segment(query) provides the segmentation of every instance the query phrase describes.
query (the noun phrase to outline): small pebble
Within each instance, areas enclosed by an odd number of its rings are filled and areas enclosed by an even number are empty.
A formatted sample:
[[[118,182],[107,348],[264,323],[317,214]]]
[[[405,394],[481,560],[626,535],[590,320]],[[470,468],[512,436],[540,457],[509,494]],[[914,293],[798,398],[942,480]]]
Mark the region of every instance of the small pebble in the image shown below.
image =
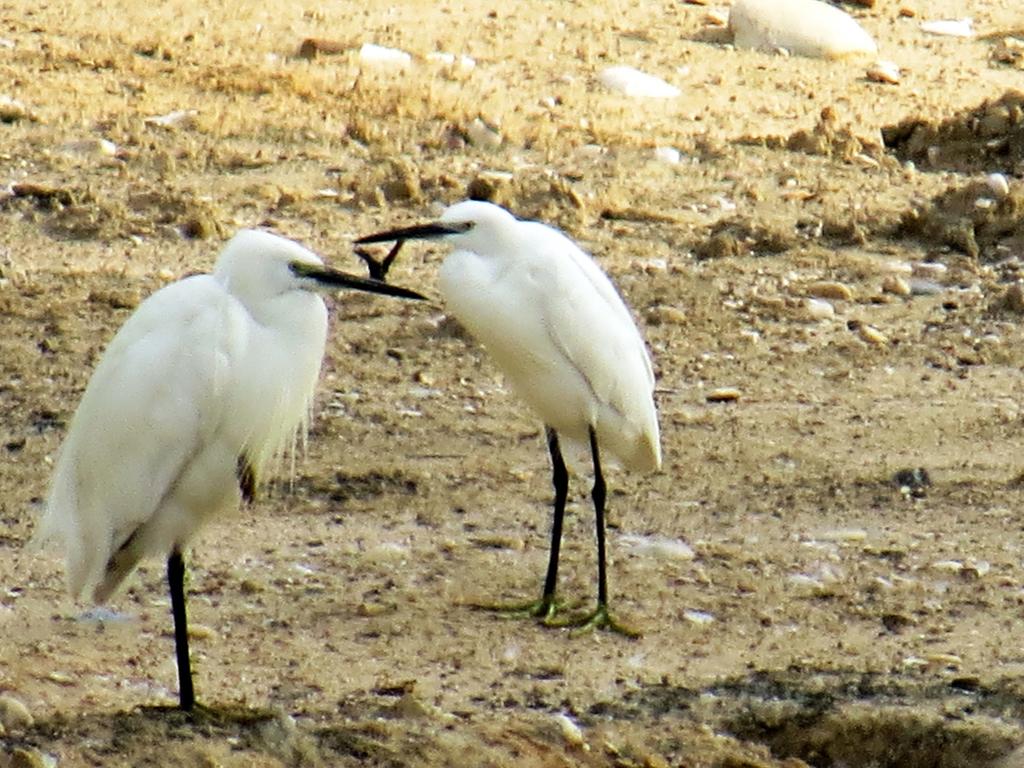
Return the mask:
[[[648,310],[646,314],[647,322],[652,325],[686,325],[688,321],[686,313],[682,310],[678,308],[666,305],[656,305]]]
[[[34,723],[34,719],[26,705],[18,699],[10,695],[0,695],[0,724],[9,732],[20,730],[31,727]]]
[[[706,396],[706,401],[714,403],[734,402],[739,400],[741,396],[740,389],[733,387],[721,387],[711,390]]]
[[[854,296],[852,289],[848,286],[842,283],[833,281],[819,281],[808,285],[806,289],[808,295],[818,298],[847,301],[851,301]]]
[[[876,328],[868,324],[862,323],[857,326],[857,331],[860,338],[864,341],[873,345],[880,346],[885,346],[889,344],[889,339],[880,331]]]
[[[683,617],[688,621],[698,626],[707,626],[715,621],[715,617],[708,612],[696,610],[684,610]]]
[[[948,271],[947,265],[937,262],[914,262],[911,266],[911,272],[913,276],[935,280],[939,280],[943,279]]]
[[[657,147],[654,151],[654,155],[656,159],[664,163],[674,165],[679,164],[681,157],[679,150],[672,147]]]
[[[410,67],[412,63],[412,59],[409,53],[398,49],[381,46],[371,43],[364,43],[359,52],[359,60],[361,64],[381,69],[404,69]]]
[[[217,631],[207,625],[199,624],[189,623],[188,628],[188,634],[191,639],[200,640],[208,640],[217,636]]]
[[[882,282],[882,288],[883,292],[892,294],[898,296],[907,296],[911,295],[911,288],[909,284],[905,279],[898,275],[887,275]]]
[[[919,278],[912,278],[909,282],[910,290],[912,295],[936,295],[940,294],[945,290],[943,286],[933,281]]]
[[[956,20],[932,20],[922,21],[920,25],[921,30],[927,33],[936,35],[966,38],[974,37],[973,20],[968,17]]]
[[[866,72],[866,77],[871,81],[889,84],[899,84],[901,77],[901,71],[898,65],[893,62],[885,60],[879,60],[869,67]]]
[[[185,109],[183,110],[176,110],[162,115],[152,116],[143,119],[143,123],[148,126],[152,126],[164,128],[189,128],[195,126],[195,119],[199,111],[192,109]]]
[[[692,561],[696,556],[694,550],[683,540],[657,536],[647,536],[628,534],[620,537],[621,545],[638,555],[673,561]]]
[[[834,318],[835,314],[835,308],[830,302],[823,299],[813,298],[809,298],[804,300],[804,307],[809,317],[818,320],[825,320]]]
[[[346,52],[349,48],[348,44],[340,41],[329,40],[317,38],[307,38],[302,41],[299,47],[297,54],[298,58],[309,59],[313,59],[318,55],[337,55]]]
[[[566,714],[562,713],[558,713],[552,717],[557,725],[562,736],[565,741],[569,746],[577,748],[585,746],[585,739],[582,731],[576,722]]]
[[[659,78],[629,66],[613,66],[602,70],[598,76],[599,81],[608,89],[632,98],[672,99],[678,97],[681,93],[678,88]]]
[[[1009,194],[1009,184],[1005,175],[1001,173],[989,173],[986,178],[986,184],[993,193],[997,199],[1005,199]]]
[[[932,563],[931,565],[932,569],[943,572],[958,574],[965,568],[962,562],[957,560],[941,560]]]
[[[947,653],[940,653],[939,652],[926,654],[924,657],[928,664],[933,666],[958,667],[962,666],[962,659],[958,655]]]

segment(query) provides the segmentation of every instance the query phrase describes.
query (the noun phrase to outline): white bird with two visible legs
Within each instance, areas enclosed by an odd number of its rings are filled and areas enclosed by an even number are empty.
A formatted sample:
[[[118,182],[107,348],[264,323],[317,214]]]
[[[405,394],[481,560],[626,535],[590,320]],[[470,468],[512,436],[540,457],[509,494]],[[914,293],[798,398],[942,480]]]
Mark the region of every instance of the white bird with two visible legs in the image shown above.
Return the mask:
[[[325,348],[328,310],[314,289],[348,288],[407,298],[424,298],[412,291],[330,269],[312,252],[290,240],[258,230],[243,230],[233,237],[219,257],[213,273],[189,277],[156,291],[137,308],[107,347],[82,397],[59,455],[37,540],[60,539],[65,547],[68,590],[75,596],[104,604],[144,556],[165,556],[175,632],[180,708],[191,711],[195,703],[188,646],[183,551],[203,523],[252,499],[269,461],[294,445],[297,434],[305,430]]]
[[[647,472],[661,468],[661,454],[658,421],[653,395],[654,375],[647,349],[627,307],[606,275],[585,252],[559,231],[541,223],[519,220],[500,206],[480,201],[465,201],[448,207],[437,222],[388,231],[357,239],[357,245],[416,239],[440,239],[454,247],[441,266],[440,288],[450,313],[484,346],[516,392],[544,420],[553,468],[554,508],[548,569],[540,600],[521,608],[548,624],[607,628],[633,635],[633,631],[614,619],[609,609],[605,548],[605,483],[600,455],[607,451],[629,469]],[[557,620],[555,596],[563,520],[568,492],[568,473],[561,449],[562,440],[589,448],[594,474],[592,497],[595,510],[598,564],[597,608],[587,616],[569,621]],[[360,252],[378,278],[383,279],[391,262],[381,263]],[[388,256],[393,262],[398,245]]]

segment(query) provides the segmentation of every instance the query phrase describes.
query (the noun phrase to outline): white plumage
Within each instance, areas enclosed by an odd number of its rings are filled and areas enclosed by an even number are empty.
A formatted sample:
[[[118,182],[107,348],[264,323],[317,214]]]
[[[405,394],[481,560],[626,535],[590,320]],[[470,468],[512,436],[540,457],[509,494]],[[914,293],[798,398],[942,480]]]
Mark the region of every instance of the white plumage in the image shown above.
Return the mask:
[[[548,425],[564,437],[587,446],[589,426],[595,428],[600,447],[616,456],[629,470],[651,471],[661,467],[659,427],[653,397],[654,377],[648,351],[626,306],[606,275],[587,254],[561,232],[542,223],[516,220],[508,211],[487,202],[466,201],[448,208],[440,218],[441,224],[473,221],[471,230],[447,238],[456,249],[445,259],[440,272],[440,288],[449,310],[487,350],[514,389]]]
[[[484,346],[516,392],[545,422],[553,465],[556,496],[549,568],[541,601],[528,606],[530,612],[547,620],[555,613],[554,595],[567,482],[559,438],[589,448],[595,471],[594,500],[597,522],[599,572],[598,609],[583,622],[623,630],[608,614],[604,548],[604,484],[599,453],[607,450],[629,469],[652,472],[661,466],[660,435],[653,396],[654,376],[648,352],[629,311],[607,276],[584,251],[558,230],[540,223],[518,220],[504,208],[482,201],[465,201],[448,207],[436,223],[393,230],[359,239],[358,243],[440,238],[454,247],[441,266],[440,287],[449,311]],[[388,267],[368,260],[372,268]]]
[[[233,237],[210,274],[193,276],[165,287],[145,300],[117,333],[94,372],[76,412],[59,455],[40,535],[62,538],[67,551],[67,577],[70,593],[103,603],[143,556],[164,556],[175,547],[183,547],[206,519],[239,505],[238,461],[244,455],[258,478],[268,459],[285,447],[305,421],[325,349],[327,312],[320,296],[298,288],[300,280],[289,272],[289,260],[321,265],[319,258],[297,244],[262,231],[246,230]]]
[[[69,592],[98,603],[105,602],[144,556],[172,556],[178,571],[168,568],[173,604],[177,587],[181,605],[174,610],[179,648],[179,671],[184,709],[192,707],[185,627],[181,553],[198,529],[212,517],[236,509],[243,493],[251,497],[268,462],[288,447],[306,424],[325,347],[328,314],[322,299],[311,290],[322,283],[411,297],[418,294],[330,270],[309,250],[287,239],[257,230],[242,230],[225,246],[212,274],[192,276],[157,291],[137,308],[107,347],[83,395],[58,458],[37,539],[58,539],[64,543]]]

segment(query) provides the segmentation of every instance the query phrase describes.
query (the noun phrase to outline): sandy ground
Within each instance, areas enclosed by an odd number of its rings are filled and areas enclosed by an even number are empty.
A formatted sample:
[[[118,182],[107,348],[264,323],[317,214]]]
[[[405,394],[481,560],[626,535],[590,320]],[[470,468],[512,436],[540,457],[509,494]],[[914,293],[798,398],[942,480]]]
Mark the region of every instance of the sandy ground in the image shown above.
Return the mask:
[[[1012,751],[1024,740],[1021,411],[1021,278],[1024,147],[1020,66],[1003,40],[1024,28],[1018,0],[890,2],[850,9],[904,73],[898,86],[868,81],[864,65],[736,51],[710,17],[722,9],[673,2],[353,3],[9,2],[0,7],[0,90],[25,105],[0,109],[0,391],[4,464],[0,477],[0,692],[26,705],[32,724],[1,698],[0,765],[765,766],[1018,766]],[[645,635],[573,634],[472,609],[473,602],[515,601],[538,595],[547,555],[549,475],[541,428],[515,400],[485,356],[444,318],[444,307],[351,296],[332,301],[332,333],[307,454],[250,509],[203,532],[189,557],[197,693],[207,708],[191,720],[175,712],[176,683],[162,563],[146,564],[103,615],[69,601],[57,553],[26,550],[60,441],[99,353],[139,300],[168,281],[210,267],[220,246],[239,226],[264,226],[300,240],[348,270],[354,236],[426,219],[473,188],[525,215],[558,223],[595,255],[633,307],[656,361],[665,468],[653,477],[610,474],[612,607]],[[585,476],[574,484],[562,561],[561,595],[571,605],[589,606],[595,591],[593,529]],[[630,64],[677,84],[683,95],[670,101],[625,99],[600,87],[596,75],[611,64]],[[442,248],[407,247],[392,279],[434,294]],[[412,67],[384,72],[359,64],[364,41],[410,51]],[[919,21],[971,15],[974,39],[926,36]],[[307,36],[337,42],[340,53],[305,59],[293,56]],[[477,117],[498,131],[500,147],[471,140]],[[428,60],[435,51],[473,57],[476,67]],[[708,402],[718,387],[737,388],[738,401]],[[678,149],[678,165],[656,159],[655,147]],[[893,477],[922,467],[931,485]],[[988,172],[1003,172],[1009,188],[985,182]],[[184,120],[146,121],[190,109]]]

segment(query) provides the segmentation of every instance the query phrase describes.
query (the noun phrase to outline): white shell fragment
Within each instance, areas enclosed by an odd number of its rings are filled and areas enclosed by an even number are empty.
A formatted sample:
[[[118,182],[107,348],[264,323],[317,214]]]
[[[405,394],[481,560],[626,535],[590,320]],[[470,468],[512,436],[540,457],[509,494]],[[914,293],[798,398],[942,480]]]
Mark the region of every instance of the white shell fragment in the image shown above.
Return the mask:
[[[870,81],[891,84],[899,84],[901,77],[901,71],[898,65],[893,62],[884,60],[878,60],[866,70],[866,76]]]
[[[920,25],[921,30],[930,34],[954,37],[969,38],[974,37],[973,20],[969,17],[956,20],[932,20],[922,21]]]
[[[791,54],[813,58],[834,59],[862,56],[874,56],[878,51],[873,39],[850,15],[839,9],[818,0],[737,0],[732,7],[729,19],[729,27],[733,34],[736,47],[774,52],[781,48]]]
[[[997,199],[1002,199],[1008,196],[1009,192],[1009,184],[1005,175],[997,172],[988,174],[986,178],[986,183],[989,188]]]
[[[657,559],[677,561],[689,561],[695,559],[695,552],[687,543],[680,539],[672,539],[664,537],[629,534],[620,537],[620,544],[638,555]]]
[[[655,158],[660,161],[667,164],[678,164],[681,159],[680,151],[672,147],[661,146],[654,149],[654,154]]]
[[[558,713],[553,716],[563,738],[568,745],[572,747],[583,747],[585,743],[583,732],[575,721],[567,715],[563,713]]]
[[[608,89],[622,94],[632,98],[645,98],[670,99],[678,97],[681,92],[678,88],[659,78],[641,71],[629,66],[613,66],[602,70],[598,77],[599,81]]]
[[[707,626],[715,621],[715,617],[710,613],[703,611],[687,609],[683,613],[683,617],[688,621],[698,626]]]
[[[194,123],[194,119],[199,111],[192,109],[186,109],[184,110],[176,110],[166,114],[147,117],[143,121],[145,125],[164,128],[191,127]]]
[[[359,60],[361,64],[382,69],[403,69],[412,65],[412,58],[410,54],[399,49],[391,48],[365,42],[359,50]]]

